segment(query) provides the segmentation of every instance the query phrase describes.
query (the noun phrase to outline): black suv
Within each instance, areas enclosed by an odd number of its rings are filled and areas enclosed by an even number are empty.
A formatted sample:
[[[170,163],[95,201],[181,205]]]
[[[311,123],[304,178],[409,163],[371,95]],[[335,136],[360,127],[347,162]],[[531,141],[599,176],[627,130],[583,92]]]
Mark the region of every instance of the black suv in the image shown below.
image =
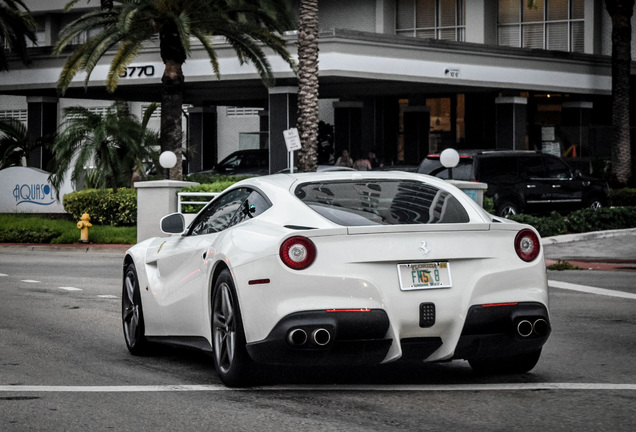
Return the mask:
[[[452,178],[458,180],[478,181],[488,184],[487,195],[494,199],[495,214],[504,217],[521,212],[528,213],[543,213],[584,208],[596,209],[609,205],[609,188],[606,182],[586,176],[572,169],[560,158],[552,155],[528,151],[489,151],[462,155],[458,164],[452,171]],[[417,172],[444,178],[449,178],[449,171],[440,164],[439,155],[428,155],[419,166]]]
[[[241,150],[233,152],[216,165],[212,171],[203,171],[199,173],[212,173],[217,174],[254,176],[265,175],[269,174],[269,149],[251,149],[249,150]]]

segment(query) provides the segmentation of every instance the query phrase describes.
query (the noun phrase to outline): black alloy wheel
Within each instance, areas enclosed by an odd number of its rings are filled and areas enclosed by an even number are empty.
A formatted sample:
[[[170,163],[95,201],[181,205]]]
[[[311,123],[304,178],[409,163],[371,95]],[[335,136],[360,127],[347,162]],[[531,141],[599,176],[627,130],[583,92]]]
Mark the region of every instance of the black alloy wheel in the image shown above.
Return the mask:
[[[128,350],[135,355],[143,355],[148,353],[148,343],[145,337],[145,331],[142,304],[136,268],[134,264],[130,263],[126,268],[124,275],[122,294],[122,320],[124,336]]]
[[[216,281],[212,301],[212,316],[211,322],[212,326],[213,356],[217,373],[223,383],[230,387],[245,386],[249,380],[248,374],[251,362],[246,349],[246,343],[239,306],[233,281],[229,270],[223,270]]]

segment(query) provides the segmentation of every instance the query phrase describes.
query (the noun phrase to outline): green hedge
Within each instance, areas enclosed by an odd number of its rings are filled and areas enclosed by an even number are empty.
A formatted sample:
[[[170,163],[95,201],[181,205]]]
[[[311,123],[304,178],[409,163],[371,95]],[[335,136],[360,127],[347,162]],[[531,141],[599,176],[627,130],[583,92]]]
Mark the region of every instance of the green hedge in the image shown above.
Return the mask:
[[[625,188],[621,189],[615,189],[611,190],[610,194],[610,198],[613,206],[636,206],[636,188]]]
[[[88,189],[64,195],[64,209],[72,216],[74,220],[80,220],[83,213],[88,213],[91,218],[91,223],[95,223],[103,225],[122,226],[129,226],[136,225],[137,221],[137,193],[135,189],[121,188],[115,193],[110,189]]]
[[[630,207],[622,207],[602,208],[596,211],[589,209],[578,210],[564,216],[554,212],[550,215],[546,217],[540,217],[522,214],[511,216],[510,219],[531,225],[537,229],[542,237],[546,237],[568,233],[579,233],[595,231],[632,228],[636,227],[636,206]]]
[[[212,182],[187,187],[180,190],[179,192],[192,192],[215,193],[221,192],[246,177],[230,176],[223,176],[209,177],[208,178]],[[182,202],[182,213],[197,213],[204,205],[184,205],[183,203],[190,201],[202,201],[201,197],[183,197]]]

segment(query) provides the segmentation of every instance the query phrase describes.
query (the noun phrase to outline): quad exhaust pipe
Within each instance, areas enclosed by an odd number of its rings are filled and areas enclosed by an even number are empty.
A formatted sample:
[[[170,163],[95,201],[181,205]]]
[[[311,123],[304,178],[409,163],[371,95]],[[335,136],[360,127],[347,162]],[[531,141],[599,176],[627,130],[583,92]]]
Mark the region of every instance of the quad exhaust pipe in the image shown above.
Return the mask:
[[[545,336],[549,330],[549,326],[546,320],[540,318],[533,321],[527,320],[522,320],[517,324],[516,329],[518,335],[524,338],[532,336]]]
[[[287,343],[295,347],[301,347],[310,341],[308,333],[303,328],[296,328],[289,331],[287,335]],[[321,347],[328,345],[332,337],[331,333],[326,328],[317,328],[311,332],[311,343]]]
[[[307,342],[308,336],[304,329],[297,328],[292,330],[288,333],[287,340],[290,345],[295,346],[301,346]]]
[[[331,339],[331,335],[328,330],[327,330],[323,328],[318,328],[312,332],[312,339],[315,344],[320,346],[324,346],[328,344],[329,343]]]

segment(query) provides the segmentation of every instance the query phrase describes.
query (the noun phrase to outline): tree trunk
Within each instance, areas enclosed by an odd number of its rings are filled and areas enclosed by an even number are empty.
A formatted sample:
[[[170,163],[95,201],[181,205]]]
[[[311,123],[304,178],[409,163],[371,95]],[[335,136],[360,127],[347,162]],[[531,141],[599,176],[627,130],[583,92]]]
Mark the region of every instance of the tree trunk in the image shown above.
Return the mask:
[[[161,152],[170,151],[174,152],[177,157],[177,163],[175,167],[170,169],[169,178],[173,180],[181,180],[183,176],[182,165],[182,120],[183,88],[184,78],[180,64],[170,61],[165,64],[164,74],[162,78],[161,103],[161,129],[160,134]]]
[[[182,66],[186,58],[186,54],[179,38],[178,33],[172,24],[160,30],[160,47],[161,55],[165,65],[164,73],[162,77],[161,102],[161,130],[160,134],[161,152],[168,151],[174,152],[177,157],[177,165],[169,171],[169,178],[175,180],[182,180],[183,176],[182,165],[182,109],[183,101],[184,77],[182,70]]]
[[[612,147],[612,172],[615,177],[615,181],[620,185],[626,185],[631,176],[632,159],[631,154],[630,119],[630,81],[631,59],[631,19],[634,7],[634,0],[606,0],[606,8],[612,20]]]
[[[298,117],[297,126],[302,144],[302,148],[299,153],[298,172],[307,172],[316,171],[318,157],[317,153],[319,116],[318,109],[318,31],[318,0],[301,0],[299,12],[298,47],[299,66],[298,75],[299,88],[298,97]]]

